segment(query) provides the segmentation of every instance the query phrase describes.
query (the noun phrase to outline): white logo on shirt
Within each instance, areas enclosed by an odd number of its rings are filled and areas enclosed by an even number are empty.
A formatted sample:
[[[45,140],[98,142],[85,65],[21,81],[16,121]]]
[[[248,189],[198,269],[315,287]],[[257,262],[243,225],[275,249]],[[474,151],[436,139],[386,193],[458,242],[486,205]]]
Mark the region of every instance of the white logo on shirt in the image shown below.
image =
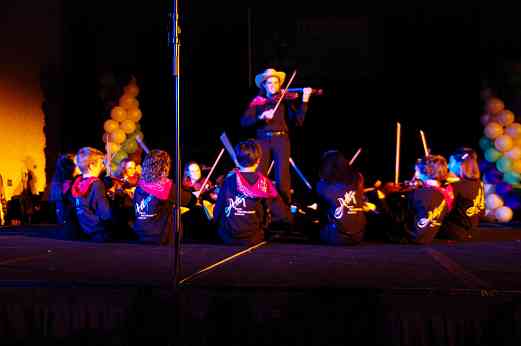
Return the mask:
[[[344,196],[343,198],[337,198],[338,203],[338,207],[335,210],[334,216],[337,220],[338,219],[342,218],[344,214],[344,208],[346,209],[348,214],[356,214],[357,212],[362,210],[361,208],[357,208],[355,207],[357,203],[355,193],[355,191],[347,191]]]
[[[444,209],[445,208],[447,204],[445,200],[443,200],[440,205],[433,210],[432,211],[428,211],[427,216],[426,218],[421,218],[417,223],[418,228],[424,228],[428,226],[431,228],[441,225],[440,218]]]
[[[136,217],[139,219],[144,219],[151,218],[157,215],[156,213],[154,214],[147,214],[149,202],[151,201],[152,197],[153,196],[148,196],[148,197],[135,204],[135,209]]]
[[[234,215],[239,216],[243,216],[249,214],[256,214],[255,210],[245,210],[246,206],[246,201],[245,197],[241,196],[237,196],[236,195],[235,200],[231,198],[228,199],[228,205],[225,209],[225,213],[226,217],[230,216],[232,210],[234,210]]]

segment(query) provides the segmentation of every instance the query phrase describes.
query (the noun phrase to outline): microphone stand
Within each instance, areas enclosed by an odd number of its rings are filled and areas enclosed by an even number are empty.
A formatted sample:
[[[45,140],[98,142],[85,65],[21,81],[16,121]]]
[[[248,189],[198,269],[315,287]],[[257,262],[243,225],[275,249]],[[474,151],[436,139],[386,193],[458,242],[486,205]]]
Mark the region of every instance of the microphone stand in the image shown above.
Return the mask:
[[[173,6],[172,10],[170,43],[173,49],[173,62],[172,69],[174,79],[175,119],[175,148],[174,163],[176,196],[175,200],[173,234],[174,239],[173,244],[174,249],[174,254],[169,257],[173,259],[173,271],[172,275],[174,290],[178,286],[181,263],[181,256],[180,258],[182,236],[181,227],[181,215],[180,211],[181,199],[181,163],[180,140],[180,52],[181,43],[179,35],[181,31],[179,23],[179,13],[178,0],[173,0]]]

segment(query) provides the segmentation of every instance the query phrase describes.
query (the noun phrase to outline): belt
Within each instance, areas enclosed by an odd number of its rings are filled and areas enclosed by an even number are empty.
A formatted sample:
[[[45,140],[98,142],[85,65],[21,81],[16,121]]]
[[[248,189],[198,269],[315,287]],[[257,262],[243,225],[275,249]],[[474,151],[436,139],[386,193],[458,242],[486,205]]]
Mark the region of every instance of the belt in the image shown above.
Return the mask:
[[[285,131],[267,131],[263,132],[260,132],[259,135],[262,136],[267,137],[278,136],[282,136],[287,135],[287,132]]]

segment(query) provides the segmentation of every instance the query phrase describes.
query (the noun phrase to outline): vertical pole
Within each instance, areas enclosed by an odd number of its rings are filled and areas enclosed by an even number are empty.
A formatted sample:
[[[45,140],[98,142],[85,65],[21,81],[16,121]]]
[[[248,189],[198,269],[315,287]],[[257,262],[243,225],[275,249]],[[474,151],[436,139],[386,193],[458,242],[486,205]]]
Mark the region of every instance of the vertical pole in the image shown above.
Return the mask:
[[[181,167],[180,136],[180,49],[181,45],[179,36],[180,32],[178,0],[173,0],[172,27],[172,35],[171,35],[173,51],[173,65],[172,67],[174,80],[175,120],[175,143],[174,168],[176,196],[174,212],[173,243],[174,252],[173,257],[174,261],[173,266],[173,283],[175,288],[177,287],[179,274],[181,265],[181,260],[180,256],[182,236],[181,227],[180,199],[181,193]]]

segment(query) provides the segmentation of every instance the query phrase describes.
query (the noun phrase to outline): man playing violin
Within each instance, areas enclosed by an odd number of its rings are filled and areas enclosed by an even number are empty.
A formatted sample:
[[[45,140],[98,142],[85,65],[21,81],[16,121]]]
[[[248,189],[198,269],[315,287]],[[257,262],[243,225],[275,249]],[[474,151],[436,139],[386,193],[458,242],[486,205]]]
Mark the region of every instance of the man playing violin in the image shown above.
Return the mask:
[[[276,111],[275,107],[281,96],[281,87],[286,77],[286,73],[270,68],[255,76],[255,82],[260,92],[250,103],[241,120],[241,127],[254,128],[257,141],[261,147],[263,154],[258,168],[259,172],[266,174],[271,160],[274,160],[274,168],[276,185],[282,198],[287,204],[291,204],[289,163],[290,153],[290,142],[288,134],[288,122],[294,123],[299,126],[303,124],[308,105],[309,98],[312,92],[312,88],[303,88],[301,99],[297,93],[287,93]]]

